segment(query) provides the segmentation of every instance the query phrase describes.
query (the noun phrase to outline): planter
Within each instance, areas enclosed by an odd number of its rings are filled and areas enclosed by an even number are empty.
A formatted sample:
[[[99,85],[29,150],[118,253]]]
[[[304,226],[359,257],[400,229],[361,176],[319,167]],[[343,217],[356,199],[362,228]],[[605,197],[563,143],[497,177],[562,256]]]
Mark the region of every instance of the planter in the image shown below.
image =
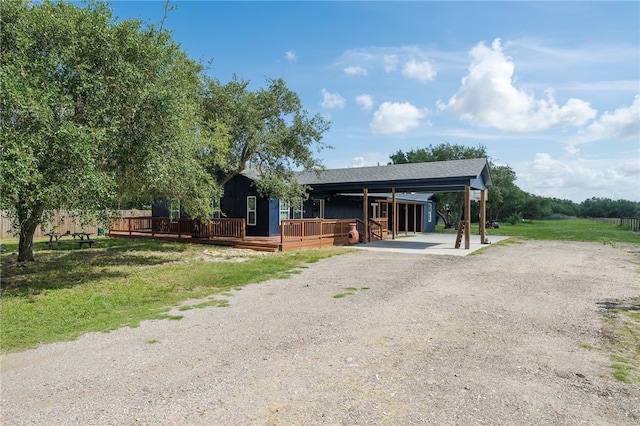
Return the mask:
[[[359,239],[359,234],[357,230],[357,224],[355,223],[350,223],[350,228],[348,236],[348,242],[352,244],[357,243]]]

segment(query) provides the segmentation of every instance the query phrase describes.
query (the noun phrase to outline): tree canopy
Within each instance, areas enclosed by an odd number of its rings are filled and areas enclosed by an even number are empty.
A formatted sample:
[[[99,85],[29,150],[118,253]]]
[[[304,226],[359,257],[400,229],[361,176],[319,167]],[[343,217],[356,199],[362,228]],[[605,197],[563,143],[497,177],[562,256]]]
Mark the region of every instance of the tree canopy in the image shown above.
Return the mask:
[[[193,204],[188,207],[196,211],[206,209],[214,182],[202,166],[196,155],[213,142],[207,138],[213,135],[202,127],[198,117],[202,67],[188,58],[167,32],[153,25],[144,26],[137,20],[115,21],[107,4],[90,2],[80,7],[68,3],[44,1],[33,4],[18,0],[0,1],[1,52],[0,71],[1,97],[0,112],[3,140],[0,162],[2,173],[0,185],[2,207],[10,210],[20,237],[19,260],[33,260],[33,234],[37,226],[47,221],[46,211],[63,208],[90,213],[115,203],[119,197],[136,194],[198,195],[184,198]]]
[[[314,149],[318,151],[327,147],[322,141],[322,135],[329,129],[330,123],[319,115],[311,116],[304,110],[297,94],[287,88],[282,79],[267,79],[267,87],[252,91],[248,87],[250,82],[236,77],[226,84],[221,84],[218,79],[210,79],[205,86],[203,98],[203,116],[205,121],[222,123],[227,130],[230,144],[220,168],[216,171],[218,182],[221,186],[249,167],[257,172],[258,179],[254,182],[259,192],[264,196],[292,200],[305,198],[305,190],[294,178],[293,172],[298,169],[317,170],[323,168],[320,160],[314,156]]]

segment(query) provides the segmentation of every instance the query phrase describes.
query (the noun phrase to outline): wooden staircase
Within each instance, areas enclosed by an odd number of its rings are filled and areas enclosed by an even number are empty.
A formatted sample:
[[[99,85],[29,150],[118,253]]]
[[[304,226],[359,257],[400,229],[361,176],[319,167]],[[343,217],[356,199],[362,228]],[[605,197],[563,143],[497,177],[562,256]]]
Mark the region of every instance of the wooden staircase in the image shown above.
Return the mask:
[[[459,224],[458,229],[455,246],[456,249],[460,248],[463,234],[464,234],[465,227],[465,223],[466,223],[463,219]]]

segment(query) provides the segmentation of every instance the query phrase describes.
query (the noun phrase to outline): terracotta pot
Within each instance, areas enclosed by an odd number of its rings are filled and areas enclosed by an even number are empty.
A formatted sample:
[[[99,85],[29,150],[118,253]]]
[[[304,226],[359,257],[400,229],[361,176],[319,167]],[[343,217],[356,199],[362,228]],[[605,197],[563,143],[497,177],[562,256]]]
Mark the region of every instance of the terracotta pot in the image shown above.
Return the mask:
[[[359,239],[359,234],[357,230],[357,224],[355,223],[350,223],[350,228],[348,236],[348,242],[352,244],[357,243]]]

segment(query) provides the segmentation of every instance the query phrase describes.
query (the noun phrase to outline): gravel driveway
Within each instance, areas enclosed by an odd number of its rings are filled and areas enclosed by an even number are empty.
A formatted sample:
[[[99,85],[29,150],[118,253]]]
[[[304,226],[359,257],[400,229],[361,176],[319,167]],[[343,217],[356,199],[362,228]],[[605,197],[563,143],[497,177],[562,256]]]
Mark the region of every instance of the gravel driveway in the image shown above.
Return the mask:
[[[90,333],[75,341],[42,346],[38,349],[2,356],[2,425],[83,425],[400,425],[553,424],[640,425],[640,385],[617,382],[611,378],[609,356],[602,348],[602,302],[640,296],[640,246],[591,243],[529,242],[492,246],[479,256],[460,257],[361,251],[324,260],[287,279],[273,280],[241,289],[228,298],[231,306],[184,311],[182,321],[149,321],[134,329],[125,328],[107,334]]]

